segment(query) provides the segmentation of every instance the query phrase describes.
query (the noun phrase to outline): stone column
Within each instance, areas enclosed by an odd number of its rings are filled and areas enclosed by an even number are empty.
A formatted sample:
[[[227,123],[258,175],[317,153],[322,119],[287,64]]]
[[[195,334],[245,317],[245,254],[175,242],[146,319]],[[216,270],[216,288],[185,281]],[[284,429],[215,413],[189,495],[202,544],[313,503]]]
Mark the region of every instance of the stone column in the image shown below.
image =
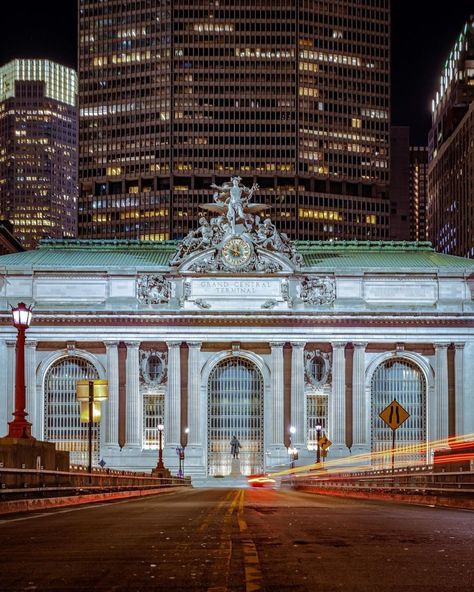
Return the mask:
[[[7,388],[8,382],[8,361],[6,343],[4,340],[0,340],[0,360],[3,360],[0,364],[0,385],[2,385],[0,393],[0,437],[5,436],[8,431],[8,423],[9,419],[7,406],[8,394]]]
[[[366,399],[365,376],[365,350],[368,343],[362,342],[354,342],[352,389],[353,429],[353,440],[352,453],[360,453],[368,451],[369,445],[367,430],[367,410]]]
[[[104,443],[106,447],[118,447],[119,411],[119,391],[118,358],[118,342],[106,342],[107,366],[108,394],[107,406],[106,410],[105,433]]]
[[[292,439],[292,444],[303,454],[307,448],[307,444],[305,420],[305,401],[304,352],[305,343],[296,342],[292,342],[291,385],[291,425],[295,427],[295,433]]]
[[[268,464],[272,465],[286,463],[288,460],[288,455],[285,444],[284,407],[284,375],[283,371],[284,365],[283,350],[284,342],[270,342],[271,350],[271,393],[270,397],[271,403],[271,422],[269,432],[268,443],[269,447],[268,454]]]
[[[36,386],[36,355],[37,341],[31,340],[27,340],[25,344],[25,375],[26,397],[26,411],[28,414],[27,419],[32,425],[32,433],[33,437],[40,438],[40,427],[37,407]]]
[[[454,369],[455,377],[454,375],[455,385],[455,436],[461,436],[466,433],[467,430],[465,426],[464,415],[467,410],[465,404],[464,395],[465,391],[464,386],[464,351],[465,343],[455,343],[455,358],[454,363],[455,367]]]
[[[432,440],[444,440],[448,438],[449,430],[449,410],[448,387],[448,362],[447,351],[449,343],[437,343],[435,346],[435,392],[434,403],[435,407],[434,412],[434,431],[433,436],[428,439]],[[439,442],[435,447],[436,447],[443,442]]]
[[[125,447],[141,448],[141,439],[142,409],[139,385],[139,350],[140,342],[126,342],[127,351],[126,364],[126,405],[125,434]]]
[[[181,437],[180,421],[181,417],[181,380],[180,357],[180,343],[167,343],[168,349],[168,389],[165,398],[165,418],[164,422],[165,430],[165,451],[168,450],[168,464],[171,459],[173,465],[177,464],[175,448],[180,445]]]
[[[329,456],[342,455],[347,452],[345,422],[346,418],[345,407],[345,351],[346,343],[333,343],[333,363],[332,374],[333,378],[332,391],[329,402],[328,437],[332,441],[332,445],[329,451]]]
[[[201,389],[200,376],[200,354],[201,342],[188,342],[189,353],[188,362],[188,427],[189,429],[187,447],[198,446],[202,446],[203,442],[202,440],[201,425],[202,425],[200,393]]]

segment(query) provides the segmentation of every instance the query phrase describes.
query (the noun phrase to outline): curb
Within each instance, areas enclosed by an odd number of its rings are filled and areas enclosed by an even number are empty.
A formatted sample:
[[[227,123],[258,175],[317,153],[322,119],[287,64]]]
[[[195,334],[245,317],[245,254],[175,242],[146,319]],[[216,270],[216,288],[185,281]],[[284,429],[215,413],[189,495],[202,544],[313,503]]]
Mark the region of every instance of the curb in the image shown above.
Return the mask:
[[[354,498],[370,500],[391,501],[409,504],[432,506],[457,509],[474,510],[474,499],[439,496],[421,495],[410,495],[383,493],[368,494],[363,492],[347,491],[342,491],[339,489],[335,489],[307,487],[296,487],[294,490],[321,495],[328,495],[340,497]]]
[[[29,499],[0,502],[0,516],[6,514],[36,511],[46,509],[79,505],[112,500],[147,496],[161,494],[182,489],[182,487],[171,487],[160,489],[147,489],[128,492],[127,491],[119,492],[88,494],[62,497],[38,499]]]

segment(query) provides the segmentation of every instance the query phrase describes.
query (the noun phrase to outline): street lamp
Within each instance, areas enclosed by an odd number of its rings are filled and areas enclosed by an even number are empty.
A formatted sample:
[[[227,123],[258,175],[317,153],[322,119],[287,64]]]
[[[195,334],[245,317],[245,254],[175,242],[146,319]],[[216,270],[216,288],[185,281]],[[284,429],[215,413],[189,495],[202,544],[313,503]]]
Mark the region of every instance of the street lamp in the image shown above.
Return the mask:
[[[296,433],[296,429],[294,426],[290,426],[289,431],[290,436],[289,437],[289,441],[290,445],[288,449],[288,453],[290,454],[291,468],[292,470],[294,467],[295,462],[298,458],[298,450],[294,447],[292,445],[292,436]]]
[[[14,419],[9,425],[8,437],[15,438],[32,438],[31,429],[31,423],[26,420],[27,413],[25,409],[26,405],[25,370],[25,334],[30,325],[32,316],[32,307],[28,307],[21,301],[16,307],[12,307],[12,312],[13,324],[17,330],[16,353],[16,370],[15,403]]]
[[[316,463],[319,464],[321,460],[321,451],[319,442],[321,435],[322,426],[318,424],[318,425],[315,426],[316,430],[316,440],[317,448]]]
[[[101,413],[100,402],[108,399],[108,380],[86,380],[78,380],[76,384],[76,395],[77,399],[81,404],[81,422],[88,422],[88,463],[89,483],[92,483],[92,433],[93,423],[101,420]]]
[[[160,424],[156,427],[158,427],[159,437],[159,448],[158,463],[156,468],[159,470],[164,470],[165,468],[163,462],[163,451],[162,442],[164,426],[163,424]]]

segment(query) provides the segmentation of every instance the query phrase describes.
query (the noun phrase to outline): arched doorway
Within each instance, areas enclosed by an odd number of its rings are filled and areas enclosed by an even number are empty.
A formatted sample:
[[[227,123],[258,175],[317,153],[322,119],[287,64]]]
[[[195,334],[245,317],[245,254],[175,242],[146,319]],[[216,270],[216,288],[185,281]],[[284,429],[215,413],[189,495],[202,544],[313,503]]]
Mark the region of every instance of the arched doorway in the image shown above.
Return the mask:
[[[246,475],[263,472],[263,404],[264,384],[261,372],[253,363],[241,357],[230,357],[220,362],[211,371],[208,382],[208,472],[209,476],[228,475],[231,470],[230,440],[234,434],[241,443],[240,459],[241,473]]]
[[[400,462],[408,464],[424,462],[426,458],[426,452],[420,452],[420,444],[426,444],[426,381],[422,371],[416,364],[409,360],[400,358],[391,358],[378,366],[373,375],[371,385],[371,449],[373,453],[373,464],[389,465],[391,457],[389,452],[392,447],[392,431],[379,416],[379,413],[395,399],[410,413],[410,417],[398,428],[396,436],[396,447],[407,449],[398,457]]]
[[[88,361],[78,356],[71,356],[60,359],[51,366],[46,373],[44,381],[44,436],[47,441],[54,442],[58,450],[70,451],[70,463],[88,465],[88,424],[80,422],[80,404],[76,398],[76,384],[79,379],[99,379],[98,370]],[[99,460],[99,423],[93,423],[93,443],[93,463],[97,464]]]

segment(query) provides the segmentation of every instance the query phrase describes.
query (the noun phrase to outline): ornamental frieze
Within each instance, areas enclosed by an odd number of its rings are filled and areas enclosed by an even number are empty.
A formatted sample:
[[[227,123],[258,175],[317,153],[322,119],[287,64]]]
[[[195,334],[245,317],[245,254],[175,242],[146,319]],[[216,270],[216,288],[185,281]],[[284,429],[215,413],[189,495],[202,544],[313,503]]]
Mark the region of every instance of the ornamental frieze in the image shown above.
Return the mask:
[[[335,280],[326,276],[327,277],[313,277],[304,279],[301,283],[300,288],[300,298],[302,301],[311,305],[319,305],[332,304],[336,298],[336,289]]]

